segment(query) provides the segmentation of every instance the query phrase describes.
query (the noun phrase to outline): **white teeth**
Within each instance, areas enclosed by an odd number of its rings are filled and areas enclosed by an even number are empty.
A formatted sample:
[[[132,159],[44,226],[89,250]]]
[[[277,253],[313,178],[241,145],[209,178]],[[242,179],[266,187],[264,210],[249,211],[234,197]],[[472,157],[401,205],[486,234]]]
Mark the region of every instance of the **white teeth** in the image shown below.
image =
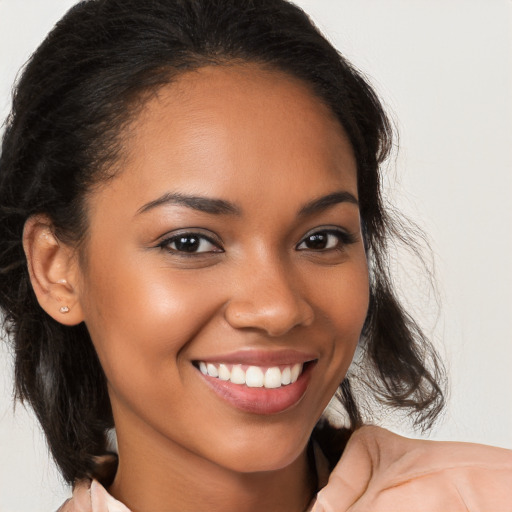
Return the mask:
[[[210,363],[208,363],[207,366],[208,375],[212,376],[213,377],[217,377],[219,376],[217,367],[214,365]]]
[[[291,383],[291,369],[288,367],[287,367],[283,369],[281,376],[281,384],[283,385],[287,385]]]
[[[254,366],[250,366],[246,372],[246,385],[249,387],[263,387],[264,383],[264,375],[262,370],[258,367]]]
[[[271,367],[273,368],[268,368],[265,374],[264,379],[264,387],[272,389],[275,388],[279,388],[281,385],[281,370],[277,367]]]
[[[230,380],[231,374],[231,373],[227,367],[226,365],[222,364],[219,365],[218,373],[218,377],[222,380],[226,381]]]
[[[264,368],[256,366],[249,366],[245,372],[241,365],[216,364],[200,361],[198,366],[202,374],[217,378],[224,381],[229,381],[234,384],[242,385],[244,384],[249,387],[257,388],[264,387],[268,389],[274,389],[291,384],[295,383],[303,370],[303,364],[299,363],[281,368],[277,367]]]
[[[235,384],[245,384],[246,380],[246,372],[242,369],[240,365],[234,365],[231,371],[231,376],[230,381]]]
[[[291,370],[291,383],[292,383],[296,382],[298,378],[302,371],[302,364],[298,363],[294,365],[293,366]]]

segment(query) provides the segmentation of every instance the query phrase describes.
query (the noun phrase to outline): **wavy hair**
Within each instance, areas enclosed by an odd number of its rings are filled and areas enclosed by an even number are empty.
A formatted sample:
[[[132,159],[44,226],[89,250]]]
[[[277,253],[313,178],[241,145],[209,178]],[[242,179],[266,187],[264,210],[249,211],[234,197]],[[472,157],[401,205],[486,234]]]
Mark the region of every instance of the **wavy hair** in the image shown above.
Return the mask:
[[[404,311],[395,293],[387,263],[388,243],[394,235],[404,236],[384,208],[381,193],[381,168],[392,147],[392,129],[380,102],[367,80],[325,39],[301,9],[284,0],[89,0],[78,3],[61,19],[27,63],[14,89],[12,110],[6,122],[0,158],[0,302],[9,339],[15,350],[15,395],[32,406],[43,429],[55,460],[67,482],[90,475],[106,482],[115,471],[115,458],[109,475],[100,473],[99,457],[107,455],[107,430],[114,425],[105,378],[85,324],[69,328],[53,320],[39,305],[31,286],[22,241],[23,224],[33,214],[45,214],[52,220],[57,238],[78,246],[87,234],[87,214],[83,200],[94,185],[109,179],[122,155],[120,142],[123,128],[132,120],[151,93],[185,72],[207,66],[250,62],[285,72],[307,83],[314,93],[332,110],[348,135],[357,161],[359,201],[370,272],[370,304],[362,336],[363,378],[378,401],[413,412],[417,425],[429,426],[443,407],[443,369],[433,348],[413,318]],[[348,432],[364,421],[348,377],[341,384],[338,395],[350,418],[350,429],[338,431],[322,423],[314,431],[333,461],[339,456]]]

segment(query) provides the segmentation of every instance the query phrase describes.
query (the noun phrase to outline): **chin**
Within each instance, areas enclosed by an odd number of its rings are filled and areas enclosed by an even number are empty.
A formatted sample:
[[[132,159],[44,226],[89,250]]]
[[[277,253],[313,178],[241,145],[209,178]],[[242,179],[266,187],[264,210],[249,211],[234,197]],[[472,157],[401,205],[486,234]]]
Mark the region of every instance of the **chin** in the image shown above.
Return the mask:
[[[278,471],[291,465],[299,459],[306,449],[308,444],[309,436],[302,434],[295,437],[295,442],[291,443],[293,434],[288,433],[287,435],[282,434],[274,436],[253,436],[244,443],[240,442],[232,442],[226,451],[224,449],[224,462],[218,461],[221,465],[239,473],[248,473]]]

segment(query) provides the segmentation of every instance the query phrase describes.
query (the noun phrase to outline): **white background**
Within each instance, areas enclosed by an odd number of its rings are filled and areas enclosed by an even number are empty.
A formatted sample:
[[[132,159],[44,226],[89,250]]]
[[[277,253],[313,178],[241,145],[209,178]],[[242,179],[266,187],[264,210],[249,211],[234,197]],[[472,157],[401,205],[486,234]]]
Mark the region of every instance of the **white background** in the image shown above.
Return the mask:
[[[428,231],[434,249],[442,308],[435,332],[451,373],[451,397],[444,421],[434,430],[430,437],[483,442],[512,448],[512,209],[510,205],[512,193],[512,2],[508,0],[300,0],[300,4],[343,53],[368,75],[395,119],[400,133],[400,151],[389,172],[392,176],[390,198]],[[20,406],[13,415],[11,399],[11,362],[3,345],[0,356],[0,512],[34,512],[55,510],[68,494],[46,454],[46,447],[33,417]],[[0,0],[0,112],[2,120],[8,112],[10,88],[17,71],[55,22],[73,4],[73,0]],[[433,311],[422,306],[413,281],[404,281],[411,301],[423,314],[427,328]]]

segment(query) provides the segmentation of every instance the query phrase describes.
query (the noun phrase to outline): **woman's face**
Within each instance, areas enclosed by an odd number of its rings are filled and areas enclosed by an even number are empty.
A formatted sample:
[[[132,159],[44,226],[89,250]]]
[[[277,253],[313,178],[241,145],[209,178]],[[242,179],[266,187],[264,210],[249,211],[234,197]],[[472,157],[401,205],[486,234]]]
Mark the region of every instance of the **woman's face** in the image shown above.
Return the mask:
[[[88,201],[90,227],[79,287],[79,297],[85,321],[107,377],[120,446],[131,446],[156,458],[182,451],[232,470],[246,472],[279,469],[289,464],[302,453],[314,426],[348,369],[365,319],[368,303],[368,276],[357,201],[356,165],[350,144],[338,122],[305,85],[289,76],[249,66],[209,67],[185,75],[153,96],[126,132],[124,157],[117,176],[94,191]]]

